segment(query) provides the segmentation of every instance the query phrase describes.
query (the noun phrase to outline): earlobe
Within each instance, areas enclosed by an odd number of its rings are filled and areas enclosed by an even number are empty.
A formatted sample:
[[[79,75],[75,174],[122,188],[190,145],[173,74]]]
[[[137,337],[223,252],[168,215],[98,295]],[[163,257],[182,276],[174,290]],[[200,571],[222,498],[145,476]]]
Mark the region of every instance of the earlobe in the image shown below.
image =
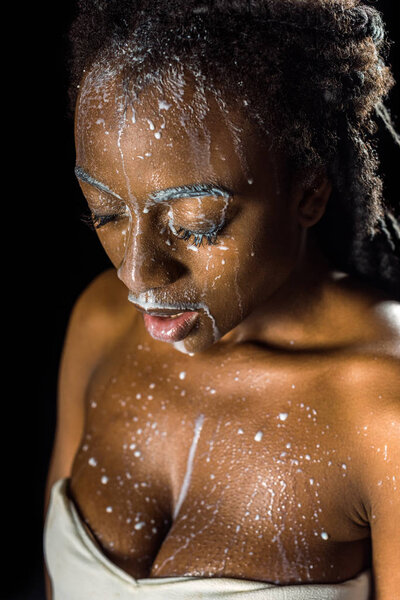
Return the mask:
[[[305,228],[313,227],[322,217],[325,211],[327,203],[332,191],[332,185],[328,178],[324,175],[315,180],[313,185],[309,186],[305,189],[298,205],[298,217],[300,225]]]

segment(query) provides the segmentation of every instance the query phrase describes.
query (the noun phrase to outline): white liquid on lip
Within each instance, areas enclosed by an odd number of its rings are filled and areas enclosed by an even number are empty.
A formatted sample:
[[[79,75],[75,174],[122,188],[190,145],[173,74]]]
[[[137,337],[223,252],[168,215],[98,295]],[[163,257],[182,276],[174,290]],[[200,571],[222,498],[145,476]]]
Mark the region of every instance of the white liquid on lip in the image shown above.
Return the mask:
[[[204,302],[190,303],[184,303],[178,302],[173,305],[168,303],[162,303],[155,301],[153,292],[151,290],[143,294],[142,297],[135,298],[132,293],[128,293],[128,299],[129,301],[138,305],[144,310],[157,308],[162,309],[174,309],[180,312],[191,311],[197,311],[201,308],[211,321],[213,330],[214,342],[220,339],[221,335],[215,320],[208,307]]]

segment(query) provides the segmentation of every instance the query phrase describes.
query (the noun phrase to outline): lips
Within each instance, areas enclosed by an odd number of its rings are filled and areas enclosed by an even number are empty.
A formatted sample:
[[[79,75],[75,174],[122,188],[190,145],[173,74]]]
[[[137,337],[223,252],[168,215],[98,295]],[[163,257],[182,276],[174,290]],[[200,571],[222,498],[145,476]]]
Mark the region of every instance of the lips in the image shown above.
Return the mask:
[[[144,314],[144,323],[148,332],[154,339],[167,342],[175,342],[183,340],[190,332],[194,326],[200,313],[196,312],[189,312],[175,313],[168,311],[151,311]]]

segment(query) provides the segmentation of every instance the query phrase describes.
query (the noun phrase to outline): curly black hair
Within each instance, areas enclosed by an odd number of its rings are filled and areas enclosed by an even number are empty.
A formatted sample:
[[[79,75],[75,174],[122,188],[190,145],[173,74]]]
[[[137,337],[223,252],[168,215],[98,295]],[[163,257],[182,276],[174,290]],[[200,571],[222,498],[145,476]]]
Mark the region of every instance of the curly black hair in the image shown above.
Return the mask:
[[[381,118],[399,146],[400,140],[393,126],[389,112],[383,102],[395,82],[386,62],[390,45],[381,15],[375,8],[358,0],[78,0],[78,13],[71,29],[71,101],[74,106],[82,74],[96,65],[104,66],[116,60],[121,66],[125,86],[132,99],[139,101],[141,92],[146,85],[160,81],[165,73],[183,64],[206,86],[215,86],[227,99],[240,100],[242,109],[254,123],[270,136],[274,147],[284,153],[295,173],[304,173],[323,168],[331,180],[333,190],[324,216],[313,229],[323,251],[335,267],[369,282],[400,300],[400,205],[389,206],[383,197],[383,183],[379,173],[377,122]]]

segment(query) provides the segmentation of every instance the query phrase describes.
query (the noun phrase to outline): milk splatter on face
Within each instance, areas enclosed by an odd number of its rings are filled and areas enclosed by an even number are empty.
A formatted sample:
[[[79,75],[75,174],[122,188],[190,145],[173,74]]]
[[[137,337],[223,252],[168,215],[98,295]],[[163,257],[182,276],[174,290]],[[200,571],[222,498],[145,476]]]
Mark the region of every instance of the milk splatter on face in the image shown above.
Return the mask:
[[[201,74],[173,68],[159,81],[144,90],[141,99],[132,104],[123,85],[119,66],[96,64],[83,80],[78,101],[76,123],[77,175],[92,212],[107,220],[97,231],[100,240],[127,289],[127,297],[142,309],[171,308],[181,311],[196,311],[200,314],[196,325],[183,341],[174,344],[175,349],[190,355],[210,347],[238,325],[287,278],[296,261],[297,241],[291,239],[294,229],[288,219],[280,188],[281,159],[266,150],[266,140],[255,136],[254,130],[241,113],[231,107],[218,89],[210,90]]]

